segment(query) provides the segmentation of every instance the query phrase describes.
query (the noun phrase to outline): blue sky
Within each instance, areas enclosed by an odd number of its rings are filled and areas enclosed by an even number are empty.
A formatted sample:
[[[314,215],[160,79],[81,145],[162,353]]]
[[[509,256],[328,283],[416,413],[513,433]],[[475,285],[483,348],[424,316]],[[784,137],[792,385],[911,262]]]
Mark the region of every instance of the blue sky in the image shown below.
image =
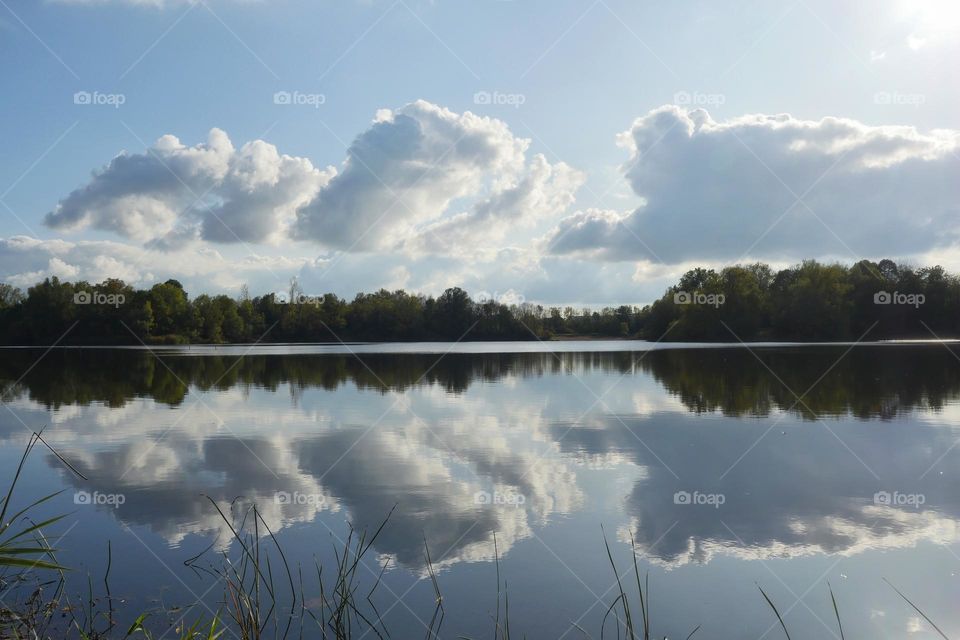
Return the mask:
[[[309,292],[353,293],[386,285],[434,293],[449,285],[550,303],[594,304],[650,301],[691,264],[721,265],[755,258],[785,265],[806,257],[844,260],[890,257],[960,268],[956,242],[960,86],[956,81],[960,8],[945,0],[902,2],[547,2],[515,1],[99,0],[1,1],[0,6],[5,153],[0,158],[0,279],[25,287],[46,275],[96,280],[115,275],[140,285],[176,276],[192,291],[274,290],[296,275]],[[134,161],[107,169],[121,151]]]

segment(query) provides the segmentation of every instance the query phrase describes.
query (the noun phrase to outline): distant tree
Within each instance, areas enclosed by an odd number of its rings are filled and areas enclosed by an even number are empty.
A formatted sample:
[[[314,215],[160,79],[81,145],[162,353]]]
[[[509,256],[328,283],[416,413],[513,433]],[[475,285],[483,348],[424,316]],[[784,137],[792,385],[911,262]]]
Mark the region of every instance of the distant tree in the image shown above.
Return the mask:
[[[804,340],[823,339],[848,339],[850,335],[850,314],[852,306],[849,296],[852,287],[847,278],[847,269],[839,264],[823,265],[813,261],[805,261],[786,279],[788,283],[778,291],[773,300],[773,312],[778,321],[778,331],[781,336]]]
[[[224,319],[223,310],[216,300],[203,293],[194,300],[195,333],[202,342],[217,344],[224,341],[224,334],[223,329]]]
[[[221,339],[230,342],[240,342],[244,340],[246,335],[244,323],[242,318],[239,313],[237,304],[231,297],[224,295],[218,295],[213,300],[213,304],[217,309],[221,319]]]
[[[725,268],[720,275],[722,292],[724,297],[720,315],[732,333],[738,336],[755,336],[761,328],[767,324],[769,311],[767,301],[767,293],[772,277],[768,267],[765,271],[758,264],[751,267],[734,266]]]
[[[152,307],[154,317],[155,335],[163,336],[186,332],[188,336],[192,326],[192,315],[187,295],[178,281],[174,280],[169,280],[164,283],[155,285],[151,288],[148,297]]]
[[[430,323],[432,328],[438,335],[451,340],[458,340],[463,338],[474,322],[472,301],[466,291],[458,287],[446,289],[436,301],[435,309]]]
[[[878,263],[877,268],[881,276],[890,284],[896,283],[899,279],[899,267],[895,262],[889,259],[883,259]]]
[[[4,283],[0,283],[0,310],[7,309],[22,303],[25,298],[21,290],[11,285]]]
[[[52,344],[67,338],[78,315],[79,306],[73,295],[79,290],[87,291],[91,287],[86,283],[61,283],[57,277],[51,277],[28,289],[27,298],[21,306],[24,319],[23,326],[28,340],[34,344]]]
[[[132,310],[129,317],[130,321],[130,325],[140,340],[146,340],[152,333],[155,325],[151,301],[144,296],[138,296],[138,300]]]

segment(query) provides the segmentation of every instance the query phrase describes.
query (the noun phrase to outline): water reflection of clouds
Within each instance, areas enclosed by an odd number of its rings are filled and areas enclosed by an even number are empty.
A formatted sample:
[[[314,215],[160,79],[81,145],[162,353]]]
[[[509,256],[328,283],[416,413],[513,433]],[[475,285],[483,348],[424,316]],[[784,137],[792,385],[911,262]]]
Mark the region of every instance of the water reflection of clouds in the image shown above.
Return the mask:
[[[749,559],[815,554],[854,554],[869,549],[907,547],[920,541],[955,542],[960,508],[952,494],[960,449],[950,451],[931,474],[918,478],[953,443],[955,431],[943,427],[956,410],[953,380],[934,367],[902,391],[838,382],[809,401],[815,408],[879,417],[881,421],[830,419],[829,425],[881,479],[879,483],[821,423],[802,420],[775,397],[776,382],[754,360],[754,371],[720,376],[712,363],[720,352],[701,358],[695,354],[651,354],[633,374],[629,358],[570,358],[560,367],[543,358],[498,360],[463,371],[447,370],[429,384],[413,385],[424,367],[375,368],[387,388],[368,375],[362,384],[344,386],[338,376],[305,368],[271,382],[192,386],[172,403],[137,395],[122,399],[67,402],[67,393],[45,387],[9,404],[27,424],[49,424],[48,439],[64,449],[91,480],[76,486],[128,495],[115,513],[124,522],[146,525],[175,545],[191,534],[226,538],[221,518],[199,494],[209,494],[223,510],[239,496],[236,512],[255,502],[274,532],[338,511],[360,527],[376,527],[395,504],[399,505],[376,550],[417,571],[423,568],[422,542],[425,534],[440,566],[494,558],[492,531],[503,554],[557,514],[578,512],[588,500],[605,500],[614,485],[595,487],[605,495],[589,495],[579,474],[603,468],[630,486],[622,500],[621,537],[632,534],[653,560],[668,566],[707,561],[721,553]],[[876,490],[922,491],[927,503],[913,510],[872,504]],[[724,493],[726,500],[721,509],[674,504],[677,490]],[[0,420],[0,438],[13,442],[27,435],[21,424],[8,414]],[[523,504],[476,504],[476,493],[523,495]],[[721,476],[775,419],[784,418],[723,480]],[[320,498],[280,504],[274,499],[278,491]],[[252,376],[268,376],[269,366],[251,364]],[[47,409],[46,394],[59,398],[56,410]],[[309,374],[326,381],[327,386],[302,381]]]
[[[239,519],[245,505],[255,504],[274,531],[314,519],[322,511],[346,508],[355,526],[375,529],[395,504],[397,508],[378,542],[377,551],[417,570],[423,567],[423,535],[438,554],[438,567],[463,561],[494,559],[493,531],[503,554],[518,540],[530,536],[533,523],[543,523],[552,513],[576,510],[582,498],[573,470],[560,459],[539,458],[544,446],[533,439],[543,421],[540,409],[515,399],[500,406],[500,415],[477,412],[477,405],[448,403],[441,394],[416,392],[409,401],[416,414],[399,408],[384,415],[395,401],[394,394],[371,394],[360,410],[352,402],[313,407],[313,398],[294,407],[275,402],[277,395],[259,390],[245,401],[231,391],[211,394],[172,430],[164,433],[190,405],[189,400],[175,412],[145,401],[130,402],[120,413],[137,414],[136,420],[99,419],[115,410],[93,404],[56,422],[50,437],[69,450],[72,462],[91,482],[72,480],[78,488],[128,496],[115,513],[125,523],[146,525],[174,545],[192,533],[227,539],[228,532],[202,493],[211,496],[226,514],[233,498],[240,498],[234,511]],[[523,505],[476,503],[479,492],[523,494]],[[276,492],[323,498],[276,504]]]
[[[662,414],[647,418],[625,417],[626,426],[610,416],[598,418],[592,424],[571,428],[562,441],[566,451],[600,455],[614,450],[645,469],[645,476],[637,480],[624,503],[631,521],[619,531],[622,539],[634,538],[653,560],[669,566],[708,561],[718,553],[749,559],[801,556],[816,553],[851,555],[870,549],[909,547],[922,540],[945,544],[957,541],[960,509],[955,493],[960,450],[949,450],[955,439],[951,431],[904,422],[821,424],[787,420],[761,438],[770,421],[731,421],[710,424],[684,415]],[[874,497],[880,491],[923,495],[925,503],[917,506],[875,504]],[[725,496],[722,505],[676,503],[675,493],[683,492]],[[938,456],[948,452],[935,471],[921,477]],[[553,432],[562,433],[570,426],[557,423]],[[754,442],[754,448],[730,469]],[[842,436],[843,445],[828,428]],[[652,452],[670,467],[665,469]]]

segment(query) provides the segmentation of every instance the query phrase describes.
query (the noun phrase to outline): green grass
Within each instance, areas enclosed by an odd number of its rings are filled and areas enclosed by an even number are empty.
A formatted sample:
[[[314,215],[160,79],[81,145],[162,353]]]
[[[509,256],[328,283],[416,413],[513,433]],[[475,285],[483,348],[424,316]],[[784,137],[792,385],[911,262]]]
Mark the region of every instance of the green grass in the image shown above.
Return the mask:
[[[55,492],[36,500],[15,513],[9,515],[12,496],[28,456],[36,444],[43,441],[40,433],[33,433],[16,469],[8,490],[0,505],[0,569],[42,569],[63,570],[56,562],[55,552],[42,533],[43,528],[52,525],[65,517],[61,515],[36,523],[28,517],[30,512],[61,493]]]

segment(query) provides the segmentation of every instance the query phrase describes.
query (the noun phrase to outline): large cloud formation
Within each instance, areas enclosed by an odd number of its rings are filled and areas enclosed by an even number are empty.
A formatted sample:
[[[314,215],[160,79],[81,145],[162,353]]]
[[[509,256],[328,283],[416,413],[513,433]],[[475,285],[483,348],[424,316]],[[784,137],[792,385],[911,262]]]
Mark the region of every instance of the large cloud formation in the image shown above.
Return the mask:
[[[760,259],[779,264],[805,259],[900,258],[957,268],[957,222],[960,212],[960,131],[923,131],[901,126],[870,126],[848,119],[803,120],[787,115],[750,115],[717,122],[705,111],[666,106],[640,117],[618,140],[632,155],[621,171],[642,202],[636,210],[586,209],[570,214],[586,175],[568,165],[530,152],[530,140],[517,137],[502,120],[458,112],[421,100],[394,110],[382,110],[352,142],[340,167],[318,168],[308,158],[285,155],[264,139],[235,146],[225,132],[214,128],[205,142],[190,146],[167,134],[143,153],[122,153],[62,200],[44,219],[54,230],[101,230],[119,234],[127,242],[77,241],[70,246],[12,238],[0,244],[0,277],[23,285],[46,275],[96,280],[111,274],[137,281],[173,276],[221,287],[246,281],[255,287],[277,287],[297,273],[318,292],[339,284],[341,296],[392,285],[433,293],[454,285],[477,291],[520,291],[529,300],[550,303],[605,303],[648,300],[691,265]],[[233,267],[252,245],[272,245],[236,271]],[[119,263],[137,266],[137,273],[110,269]]]
[[[632,153],[623,173],[644,204],[630,214],[596,210],[581,211],[563,220],[547,239],[551,251],[558,254],[584,253],[607,260],[660,260],[672,264],[687,260],[737,260],[743,257],[791,260],[819,256],[863,257],[913,255],[955,243],[960,197],[959,132],[938,130],[923,134],[908,126],[870,126],[848,119],[801,120],[787,115],[749,115],[717,123],[702,109],[689,111],[675,106],[664,106],[636,120],[619,140]]]
[[[225,132],[212,128],[206,142],[188,148],[172,135],[165,135],[143,154],[120,154],[94,176],[88,184],[69,193],[45,219],[47,225],[56,229],[92,228],[116,232],[128,238],[141,241],[155,240],[177,232],[178,226],[198,224],[204,238],[218,242],[258,242],[274,240],[281,236],[298,208],[307,202],[335,174],[335,170],[319,171],[308,160],[279,154],[275,146],[261,140],[250,141],[237,150]]]
[[[294,236],[342,250],[401,249],[415,253],[450,254],[475,250],[479,245],[498,249],[509,228],[528,227],[547,216],[561,213],[573,203],[575,193],[586,177],[563,162],[551,165],[541,153],[526,161],[530,139],[516,138],[503,121],[466,112],[460,115],[421,99],[396,111],[380,110],[375,123],[351,144],[342,172],[320,191],[316,199],[299,211]],[[465,201],[473,201],[462,210],[457,207]]]
[[[116,232],[125,237],[161,248],[197,237],[213,242],[275,243],[289,237],[344,251],[405,248],[450,254],[479,241],[500,240],[510,225],[530,223],[567,209],[584,176],[563,163],[552,165],[540,154],[527,161],[528,139],[515,137],[504,122],[468,112],[459,114],[422,100],[393,111],[381,109],[372,125],[352,142],[340,172],[331,167],[320,171],[307,159],[280,154],[274,145],[257,139],[236,149],[225,132],[213,128],[206,143],[188,146],[167,134],[143,154],[119,154],[87,184],[67,195],[44,220],[49,227],[65,230],[91,228]],[[454,202],[467,208],[452,211]]]
[[[584,174],[561,162],[551,166],[542,154],[536,154],[530,164],[528,172],[514,184],[508,184],[498,189],[490,196],[476,203],[471,210],[449,216],[426,227],[407,246],[429,253],[447,253],[452,247],[477,246],[495,244],[493,248],[501,248],[508,233],[518,227],[530,226],[541,220],[563,213],[574,201],[575,193],[584,181]]]

